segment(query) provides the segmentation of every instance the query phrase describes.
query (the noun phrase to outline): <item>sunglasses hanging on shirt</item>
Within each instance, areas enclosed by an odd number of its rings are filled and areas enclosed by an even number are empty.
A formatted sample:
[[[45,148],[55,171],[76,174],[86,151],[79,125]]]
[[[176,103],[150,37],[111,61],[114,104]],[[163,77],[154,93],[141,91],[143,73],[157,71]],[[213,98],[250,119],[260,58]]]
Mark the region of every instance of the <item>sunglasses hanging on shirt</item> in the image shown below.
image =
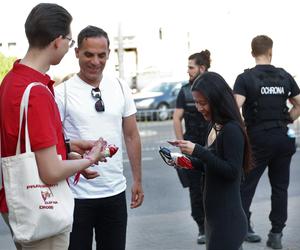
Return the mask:
[[[91,90],[91,94],[93,98],[98,99],[95,104],[95,108],[97,112],[104,112],[105,110],[104,102],[103,101],[101,96],[101,92],[99,88],[100,87],[96,87]]]

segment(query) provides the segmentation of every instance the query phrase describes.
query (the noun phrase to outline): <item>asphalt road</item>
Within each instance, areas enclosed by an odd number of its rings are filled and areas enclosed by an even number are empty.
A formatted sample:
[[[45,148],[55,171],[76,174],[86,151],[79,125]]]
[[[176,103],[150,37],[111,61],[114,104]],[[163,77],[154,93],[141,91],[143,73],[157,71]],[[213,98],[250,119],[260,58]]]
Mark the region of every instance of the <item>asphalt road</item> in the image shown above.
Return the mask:
[[[190,215],[190,207],[188,194],[188,190],[181,187],[175,170],[165,164],[160,158],[158,151],[159,146],[167,146],[166,140],[173,138],[173,130],[171,122],[139,123],[143,147],[143,184],[145,195],[145,200],[143,206],[129,211],[127,242],[127,250],[134,250],[204,250],[205,246],[196,245],[197,228]],[[284,250],[300,250],[300,214],[299,210],[300,206],[300,170],[299,166],[300,158],[300,153],[298,150],[293,158],[291,168],[291,177],[289,191],[289,216],[285,230],[283,240]],[[267,234],[270,228],[268,219],[268,215],[270,207],[270,188],[267,176],[265,172],[260,182],[252,205],[254,228],[263,238],[262,242],[253,244],[244,243],[244,250],[257,250],[270,249],[265,246],[266,242]],[[0,250],[10,250],[14,249],[7,227],[0,218]],[[128,205],[130,202],[130,191],[131,181],[130,166],[125,158],[124,172],[127,177],[128,182],[127,195]]]

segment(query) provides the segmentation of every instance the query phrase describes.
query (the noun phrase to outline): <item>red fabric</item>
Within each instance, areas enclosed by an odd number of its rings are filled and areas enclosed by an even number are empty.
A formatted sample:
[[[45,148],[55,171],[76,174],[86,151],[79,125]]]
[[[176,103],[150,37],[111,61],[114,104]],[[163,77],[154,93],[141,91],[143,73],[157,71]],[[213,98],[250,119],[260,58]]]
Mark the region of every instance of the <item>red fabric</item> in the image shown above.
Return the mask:
[[[111,157],[118,151],[118,147],[115,145],[108,145],[109,151],[109,155],[110,153],[109,157]]]
[[[21,99],[26,87],[33,82],[39,82],[46,85],[53,94],[53,82],[48,75],[45,75],[16,61],[12,69],[4,79],[0,87],[0,115],[1,137],[1,156],[4,157],[15,155],[19,126],[19,115]],[[66,153],[64,142],[62,126],[58,109],[53,96],[49,91],[41,86],[36,86],[31,89],[29,101],[28,116],[28,126],[31,143],[32,151],[34,151],[56,145],[57,153],[61,155],[63,159],[65,159]],[[0,212],[8,212],[5,197],[5,192],[3,188],[0,192]],[[25,152],[24,139],[24,126],[22,126],[21,151]]]

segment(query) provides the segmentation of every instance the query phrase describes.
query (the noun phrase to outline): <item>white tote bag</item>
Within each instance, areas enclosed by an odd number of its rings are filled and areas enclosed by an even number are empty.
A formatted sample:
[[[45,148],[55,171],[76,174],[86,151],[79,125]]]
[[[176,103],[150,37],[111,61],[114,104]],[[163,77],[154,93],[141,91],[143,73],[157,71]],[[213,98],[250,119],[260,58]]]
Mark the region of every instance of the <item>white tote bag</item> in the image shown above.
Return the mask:
[[[20,108],[20,122],[18,140],[17,144],[16,155],[8,157],[2,158],[2,167],[6,199],[9,211],[9,222],[14,234],[15,241],[22,243],[44,239],[62,233],[71,231],[73,219],[74,199],[66,180],[53,185],[48,185],[42,182],[39,176],[35,155],[31,150],[30,140],[28,132],[27,120],[28,102],[30,90],[34,86],[40,85],[45,86],[39,83],[31,83],[26,89],[23,95]],[[26,153],[21,153],[20,147],[21,128],[24,110],[25,112],[25,137]]]

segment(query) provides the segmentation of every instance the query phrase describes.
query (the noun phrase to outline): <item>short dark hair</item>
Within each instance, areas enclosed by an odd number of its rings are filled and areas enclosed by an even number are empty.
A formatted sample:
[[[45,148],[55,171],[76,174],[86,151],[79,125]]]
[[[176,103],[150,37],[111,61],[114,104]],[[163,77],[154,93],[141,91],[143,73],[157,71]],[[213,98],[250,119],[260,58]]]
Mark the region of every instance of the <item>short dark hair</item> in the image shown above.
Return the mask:
[[[55,39],[60,36],[67,36],[70,32],[70,25],[72,21],[72,17],[70,13],[64,8],[56,4],[48,3],[40,3],[33,8],[27,18],[25,24],[25,31],[30,47],[39,48],[41,49],[46,47]]]
[[[106,32],[102,29],[95,26],[90,25],[81,30],[78,36],[77,42],[79,49],[84,39],[92,37],[104,37],[107,41],[108,49],[110,45],[110,43],[107,32]]]
[[[210,68],[211,59],[210,56],[210,51],[206,49],[207,50],[204,50],[199,53],[195,53],[189,56],[188,60],[195,60],[195,64],[199,66],[203,65],[204,67],[205,65],[206,71]]]
[[[268,49],[272,49],[273,45],[273,42],[271,38],[265,35],[259,35],[252,39],[251,45],[252,51],[253,56],[257,56],[264,55],[270,50]]]
[[[211,120],[213,124],[218,124],[223,125],[230,121],[236,121],[239,125],[243,133],[245,141],[244,158],[244,169],[247,173],[251,169],[252,165],[252,161],[251,150],[248,137],[245,128],[241,115],[232,90],[222,76],[214,72],[205,72],[197,78],[195,80],[192,87],[192,91],[197,91],[202,93],[206,98],[209,104],[211,112]]]

